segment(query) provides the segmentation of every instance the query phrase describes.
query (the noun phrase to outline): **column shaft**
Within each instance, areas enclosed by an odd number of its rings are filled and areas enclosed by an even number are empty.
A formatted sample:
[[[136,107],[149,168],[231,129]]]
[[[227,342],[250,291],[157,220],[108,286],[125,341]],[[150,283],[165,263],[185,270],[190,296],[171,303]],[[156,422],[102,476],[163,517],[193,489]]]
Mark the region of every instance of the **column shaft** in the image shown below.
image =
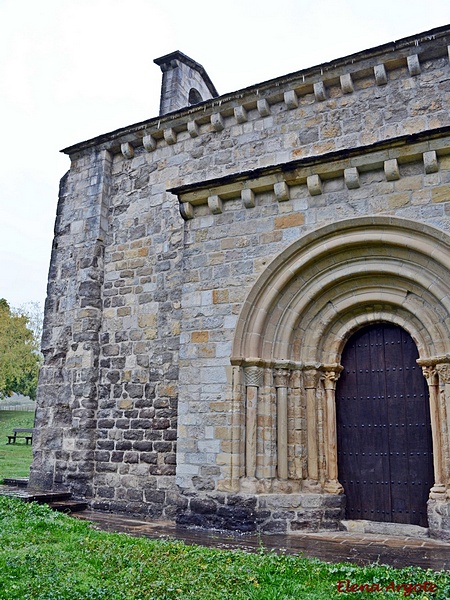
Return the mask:
[[[323,380],[325,392],[326,410],[326,426],[325,430],[326,436],[326,456],[327,482],[325,486],[325,490],[331,493],[343,493],[343,489],[338,480],[337,453],[337,435],[336,412],[336,402],[335,397],[336,383],[342,370],[341,365],[325,365],[324,368]]]
[[[246,395],[246,476],[253,478],[256,476],[256,443],[257,421],[257,409],[258,387],[254,386],[247,386]]]
[[[445,492],[442,439],[442,420],[440,406],[440,393],[439,386],[440,380],[444,387],[445,393],[450,390],[448,372],[448,365],[443,364],[429,367],[423,367],[423,373],[428,383],[429,391],[430,416],[432,435],[434,476],[435,480],[434,485],[430,492],[430,498],[440,498]]]
[[[288,479],[288,420],[287,397],[287,387],[277,387],[277,443],[278,465],[278,477],[281,479]]]
[[[307,428],[307,456],[308,478],[310,481],[317,482],[319,478],[318,467],[318,447],[317,424],[316,395],[319,376],[317,369],[307,369],[304,373],[304,378],[305,382],[304,386],[306,390],[306,406]]]

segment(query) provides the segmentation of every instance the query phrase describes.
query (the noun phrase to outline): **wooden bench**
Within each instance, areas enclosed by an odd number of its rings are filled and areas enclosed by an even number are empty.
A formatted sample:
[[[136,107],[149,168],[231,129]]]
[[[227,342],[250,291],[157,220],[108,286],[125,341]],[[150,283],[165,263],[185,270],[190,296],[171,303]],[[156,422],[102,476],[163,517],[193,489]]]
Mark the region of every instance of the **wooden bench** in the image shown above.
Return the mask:
[[[13,429],[13,435],[7,436],[8,438],[8,444],[15,443],[18,438],[24,438],[26,442],[27,445],[32,442],[32,438],[34,430],[33,429],[15,428],[17,429]]]

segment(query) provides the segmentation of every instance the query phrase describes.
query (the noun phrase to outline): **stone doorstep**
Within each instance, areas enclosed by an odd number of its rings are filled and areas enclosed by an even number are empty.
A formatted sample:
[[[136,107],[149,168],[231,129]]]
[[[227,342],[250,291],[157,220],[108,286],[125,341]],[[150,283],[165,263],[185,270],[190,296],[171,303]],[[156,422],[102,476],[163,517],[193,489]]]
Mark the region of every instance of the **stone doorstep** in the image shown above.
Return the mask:
[[[34,492],[25,488],[19,488],[14,486],[0,485],[0,495],[5,496],[17,497],[18,498],[28,502],[46,503],[54,501],[62,501],[71,499],[71,492],[60,492],[44,491]]]
[[[52,509],[60,512],[71,513],[85,510],[88,506],[86,502],[82,501],[73,500],[71,492],[60,492],[44,491],[34,492],[27,489],[22,479],[5,478],[3,485],[0,485],[0,496],[5,496],[14,497],[26,502],[36,502],[39,504],[46,504]]]
[[[347,532],[351,533],[366,534],[385,535],[399,537],[429,538],[429,529],[416,525],[380,522],[364,520],[341,520],[340,523]]]
[[[21,477],[19,478],[4,478],[3,480],[3,484],[9,486],[14,486],[24,488],[22,487],[27,487],[29,481],[29,477]]]

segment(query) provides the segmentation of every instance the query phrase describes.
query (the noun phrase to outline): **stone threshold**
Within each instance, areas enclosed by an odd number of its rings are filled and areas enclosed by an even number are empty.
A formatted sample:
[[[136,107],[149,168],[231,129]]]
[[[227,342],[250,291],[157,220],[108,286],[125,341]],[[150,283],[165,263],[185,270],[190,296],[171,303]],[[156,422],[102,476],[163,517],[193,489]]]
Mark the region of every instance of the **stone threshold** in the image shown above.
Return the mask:
[[[366,534],[385,535],[397,537],[429,538],[429,529],[415,525],[394,523],[380,522],[365,520],[342,520],[340,523],[344,530],[350,533]]]

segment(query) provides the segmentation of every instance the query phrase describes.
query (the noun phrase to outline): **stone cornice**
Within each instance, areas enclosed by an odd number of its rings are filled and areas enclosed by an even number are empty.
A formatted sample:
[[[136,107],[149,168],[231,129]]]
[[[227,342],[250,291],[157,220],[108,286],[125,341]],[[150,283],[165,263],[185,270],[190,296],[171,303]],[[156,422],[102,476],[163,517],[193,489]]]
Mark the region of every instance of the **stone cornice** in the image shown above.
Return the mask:
[[[178,196],[180,203],[180,211],[184,219],[193,219],[195,206],[208,204],[213,214],[222,212],[222,201],[241,196],[244,207],[249,208],[255,207],[254,194],[272,190],[279,203],[290,199],[290,186],[306,184],[309,194],[313,196],[322,194],[322,180],[344,177],[347,188],[352,189],[360,187],[359,176],[360,172],[383,169],[387,181],[397,180],[401,177],[398,165],[407,162],[422,161],[425,174],[439,171],[438,156],[450,154],[450,125],[436,129],[388,139],[369,145],[331,152],[247,171],[243,171],[218,178],[169,189],[168,191]]]
[[[320,155],[308,156],[284,163],[262,167],[213,179],[175,187],[167,190],[176,195],[182,196],[188,193],[203,190],[217,189],[230,183],[258,179],[277,174],[286,174],[282,179],[290,180],[289,175],[297,169],[327,163],[342,161],[364,155],[372,163],[382,164],[385,160],[407,156],[411,159],[431,149],[440,150],[450,148],[450,125],[417,133],[390,138],[368,145],[328,152]],[[433,140],[440,140],[433,145]]]
[[[384,85],[388,83],[387,72],[406,65],[410,77],[420,74],[420,61],[448,57],[448,45],[450,41],[450,26],[444,26],[341,58],[258,84],[227,94],[188,108],[140,122],[65,148],[62,152],[71,156],[95,147],[104,148],[113,153],[120,152],[122,144],[129,144],[133,147],[144,145],[148,152],[156,149],[156,143],[144,144],[143,139],[164,140],[164,132],[168,127],[176,133],[187,129],[193,137],[197,135],[196,130],[197,125],[211,122],[213,130],[217,132],[222,129],[215,127],[213,121],[218,122],[224,117],[235,115],[237,122],[245,118],[246,110],[256,107],[262,118],[270,113],[270,105],[279,102],[284,102],[288,110],[297,107],[298,96],[314,93],[316,103],[326,100],[327,86],[339,85],[344,93],[353,93],[353,82],[362,77],[373,76],[375,85]],[[188,123],[194,126],[189,128]]]

